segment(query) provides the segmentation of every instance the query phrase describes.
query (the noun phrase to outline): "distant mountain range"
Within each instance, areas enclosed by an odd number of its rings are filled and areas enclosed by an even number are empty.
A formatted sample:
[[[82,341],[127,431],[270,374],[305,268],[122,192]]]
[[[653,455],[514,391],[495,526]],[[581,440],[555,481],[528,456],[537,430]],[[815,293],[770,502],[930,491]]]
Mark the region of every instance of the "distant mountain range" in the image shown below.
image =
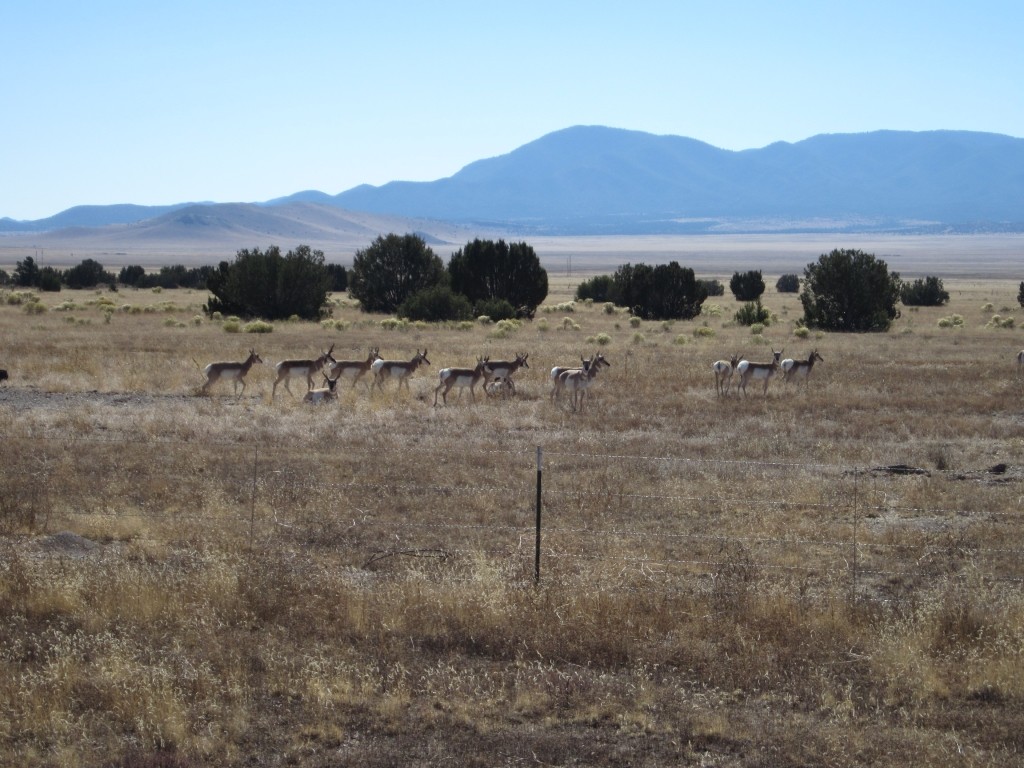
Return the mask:
[[[130,205],[78,206],[37,222],[0,219],[0,234],[42,234],[72,238],[105,237],[113,248],[151,239],[182,238],[208,244],[279,242],[283,244],[331,242],[342,232],[364,240],[384,231],[449,232],[456,240],[469,230],[551,235],[800,232],[1024,232],[1024,139],[989,133],[954,131],[909,132],[887,131],[816,136],[797,143],[779,142],[757,150],[726,151],[693,139],[594,126],[578,126],[548,134],[505,155],[473,162],[449,178],[428,182],[395,181],[378,187],[362,185],[335,195],[310,190],[255,204],[186,203],[157,207]]]

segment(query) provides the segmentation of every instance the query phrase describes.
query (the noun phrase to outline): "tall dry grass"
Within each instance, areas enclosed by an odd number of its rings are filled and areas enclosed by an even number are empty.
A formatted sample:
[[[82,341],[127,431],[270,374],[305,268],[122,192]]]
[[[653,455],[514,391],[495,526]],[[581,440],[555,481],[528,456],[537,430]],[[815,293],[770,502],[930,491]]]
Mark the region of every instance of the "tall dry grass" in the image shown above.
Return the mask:
[[[42,299],[50,310],[31,314],[15,303],[0,306],[0,365],[12,373],[0,394],[2,555],[0,569],[0,763],[32,766],[571,764],[608,765],[1020,765],[1024,668],[1024,554],[1020,546],[1024,437],[1015,354],[1023,345],[1019,328],[992,327],[992,316],[1019,313],[1012,281],[950,283],[950,306],[905,312],[888,334],[793,336],[798,298],[771,293],[764,302],[779,318],[758,337],[730,322],[736,302],[713,298],[696,322],[640,323],[599,306],[567,305],[570,286],[557,283],[548,309],[516,330],[487,325],[395,327],[338,304],[333,325],[279,322],[269,334],[226,333],[220,323],[194,319],[205,296],[181,292],[68,293]],[[346,389],[336,404],[312,409],[283,393],[270,402],[274,361],[313,354],[333,343],[336,356],[364,357],[369,346],[402,360],[426,346],[432,365],[414,376],[411,394]],[[735,351],[767,358],[772,347],[801,358],[814,346],[824,357],[805,388],[772,381],[767,396],[717,398],[710,363]],[[439,368],[529,351],[531,367],[518,376],[518,396],[430,407]],[[582,414],[548,400],[547,369],[600,349],[610,360]],[[237,400],[224,385],[197,397],[206,362],[243,358],[253,346],[268,364],[251,372],[246,396]],[[533,507],[536,446],[544,450],[544,547],[541,583],[533,584]],[[929,474],[891,474],[897,464]]]

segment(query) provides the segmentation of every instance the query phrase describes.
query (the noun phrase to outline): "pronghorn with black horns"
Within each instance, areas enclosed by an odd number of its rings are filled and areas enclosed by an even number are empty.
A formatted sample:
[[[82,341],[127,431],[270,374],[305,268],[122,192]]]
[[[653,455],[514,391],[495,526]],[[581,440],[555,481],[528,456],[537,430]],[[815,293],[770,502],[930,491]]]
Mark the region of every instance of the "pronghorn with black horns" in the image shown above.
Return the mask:
[[[377,360],[381,359],[378,346],[370,349],[367,359],[363,361],[356,360],[352,361],[335,361],[330,367],[329,372],[329,376],[333,378],[338,379],[343,377],[352,379],[352,387],[370,371],[373,363]],[[369,390],[370,385],[367,381],[366,385]]]
[[[427,348],[422,353],[417,350],[416,355],[409,361],[386,360],[378,359],[370,365],[375,377],[371,392],[374,386],[383,392],[383,382],[387,379],[397,379],[399,391],[403,385],[409,391],[408,380],[421,364],[431,365],[427,357]]]
[[[435,390],[434,406],[437,406],[437,397],[441,392],[443,401],[447,405],[447,395],[453,387],[459,388],[458,399],[460,399],[464,389],[469,387],[474,404],[475,402],[475,387],[486,375],[486,368],[488,360],[486,357],[478,357],[476,368],[445,368],[439,371],[439,383]]]
[[[255,364],[263,364],[262,358],[251,347],[249,355],[244,362],[216,362],[208,364],[203,371],[207,378],[201,389],[201,394],[207,394],[208,388],[219,380],[223,379],[232,381],[234,394],[239,397],[244,393],[246,385],[245,378],[251,368]],[[242,386],[241,392],[237,391],[239,382]]]
[[[783,349],[777,352],[772,349],[773,359],[769,362],[753,362],[741,359],[736,368],[739,378],[738,388],[746,395],[747,383],[752,379],[756,381],[763,381],[763,392],[766,396],[768,384],[772,377],[780,370],[780,360]]]
[[[814,367],[815,362],[824,362],[822,357],[814,348],[806,360],[785,359],[781,361],[781,368],[783,372],[783,381],[788,382],[792,379],[797,379],[806,381],[809,377]]]
[[[556,366],[551,369],[550,377],[553,383],[553,388],[549,398],[553,401],[558,401],[565,386],[567,374],[577,372],[587,372],[594,368],[591,378],[599,373],[602,367],[610,367],[611,365],[601,353],[597,353],[589,358],[581,358],[581,367],[568,367]]]
[[[317,388],[307,391],[303,398],[303,402],[314,404],[321,404],[331,400],[337,400],[338,395],[336,387],[338,379],[337,377],[332,378],[324,375],[326,387]]]
[[[487,385],[496,380],[503,380],[503,388],[508,390],[510,394],[515,395],[515,386],[512,376],[521,368],[530,368],[527,361],[528,353],[517,353],[515,360],[511,361],[485,361],[483,373],[485,381],[485,392],[488,392]]]
[[[272,400],[275,398],[277,385],[283,381],[287,391],[292,395],[289,384],[291,378],[305,378],[307,385],[307,391],[314,389],[313,375],[322,371],[327,362],[332,364],[336,362],[332,356],[334,345],[333,343],[327,352],[322,352],[316,359],[298,360],[283,360],[276,365],[277,376],[272,389]]]

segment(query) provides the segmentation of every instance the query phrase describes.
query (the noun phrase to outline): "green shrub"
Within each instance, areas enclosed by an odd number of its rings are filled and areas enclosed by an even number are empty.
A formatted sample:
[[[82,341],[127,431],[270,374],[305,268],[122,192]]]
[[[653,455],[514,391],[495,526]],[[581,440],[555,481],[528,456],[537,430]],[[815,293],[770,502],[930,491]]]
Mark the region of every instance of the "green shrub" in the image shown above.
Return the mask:
[[[770,310],[762,306],[760,299],[746,303],[735,313],[734,318],[738,325],[753,326],[759,324],[763,326],[771,324],[771,315]]]
[[[244,333],[251,333],[264,334],[273,332],[274,326],[269,322],[262,320],[254,320],[244,325],[242,329]]]
[[[398,315],[409,320],[435,322],[470,320],[473,316],[473,308],[468,298],[454,291],[448,285],[438,284],[415,292],[399,305],[397,312]]]
[[[505,319],[512,319],[516,317],[516,311],[510,302],[504,299],[487,299],[477,302],[474,308],[475,313],[482,316],[486,316],[495,321],[499,321]]]
[[[936,277],[931,276],[924,278],[905,283],[901,287],[901,299],[903,304],[909,306],[940,306],[948,302],[950,298],[948,292],[944,290],[942,280]]]
[[[800,279],[798,275],[794,274],[784,274],[777,280],[776,289],[779,293],[798,293],[800,289]]]

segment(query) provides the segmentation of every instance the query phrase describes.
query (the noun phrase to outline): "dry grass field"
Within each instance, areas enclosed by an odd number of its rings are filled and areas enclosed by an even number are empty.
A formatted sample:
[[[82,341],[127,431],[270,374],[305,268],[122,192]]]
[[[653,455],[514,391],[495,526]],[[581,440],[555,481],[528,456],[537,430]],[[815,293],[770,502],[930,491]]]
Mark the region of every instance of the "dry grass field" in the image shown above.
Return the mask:
[[[570,304],[572,282],[559,276],[543,312],[519,327],[401,325],[363,314],[337,296],[332,323],[278,322],[271,333],[231,333],[202,315],[200,291],[44,293],[39,311],[8,290],[0,297],[0,430],[0,764],[27,767],[658,765],[747,766],[1024,766],[1024,381],[1014,356],[1024,345],[1016,279],[945,279],[953,300],[944,308],[907,310],[886,335],[794,334],[800,300],[769,289],[763,301],[778,317],[760,336],[734,324],[732,295],[710,299],[695,322],[639,323],[599,305]],[[274,362],[316,354],[333,343],[336,358],[363,358],[374,345],[387,358],[408,359],[425,347],[429,359],[406,391],[346,388],[337,402],[313,408],[280,388],[271,402]],[[823,358],[806,385],[772,380],[766,393],[717,397],[711,363],[734,353],[767,360],[773,348],[800,359],[816,348]],[[438,369],[529,352],[515,398],[476,396],[432,407]],[[600,351],[610,360],[580,412],[549,398],[548,369]],[[199,396],[206,362],[243,359],[252,347],[262,356],[239,399],[225,383]],[[539,447],[543,453],[540,580],[534,580]]]

